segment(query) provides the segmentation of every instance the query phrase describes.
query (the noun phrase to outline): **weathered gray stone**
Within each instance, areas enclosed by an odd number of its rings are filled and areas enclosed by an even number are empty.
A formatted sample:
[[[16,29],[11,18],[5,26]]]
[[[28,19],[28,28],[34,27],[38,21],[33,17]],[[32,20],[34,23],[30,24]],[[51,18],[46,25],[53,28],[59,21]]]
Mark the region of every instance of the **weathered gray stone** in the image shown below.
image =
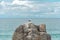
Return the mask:
[[[48,33],[47,35],[46,29],[46,25],[44,24],[39,25],[41,26],[34,25],[33,23],[29,23],[27,26],[27,28],[25,24],[23,25],[21,25],[15,30],[12,40],[51,40],[51,37]]]

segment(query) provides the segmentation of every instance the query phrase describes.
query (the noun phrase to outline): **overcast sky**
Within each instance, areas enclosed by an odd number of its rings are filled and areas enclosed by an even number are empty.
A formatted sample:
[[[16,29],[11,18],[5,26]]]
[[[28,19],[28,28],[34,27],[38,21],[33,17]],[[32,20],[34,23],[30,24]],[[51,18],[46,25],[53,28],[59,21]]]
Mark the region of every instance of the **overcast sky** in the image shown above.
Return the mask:
[[[60,0],[0,0],[0,18],[60,18]]]

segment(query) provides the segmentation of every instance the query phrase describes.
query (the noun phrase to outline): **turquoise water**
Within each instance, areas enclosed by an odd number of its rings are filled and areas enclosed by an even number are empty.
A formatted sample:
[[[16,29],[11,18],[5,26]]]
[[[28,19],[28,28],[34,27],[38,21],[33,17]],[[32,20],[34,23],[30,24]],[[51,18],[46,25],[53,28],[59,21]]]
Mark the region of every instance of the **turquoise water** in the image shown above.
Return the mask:
[[[20,18],[9,18],[11,19],[7,18],[3,18],[5,19],[0,18],[0,40],[12,40],[12,36],[15,30],[18,26],[27,22],[28,20],[29,19],[22,18],[18,19]],[[52,18],[49,19],[45,18],[47,19],[42,18],[44,19],[40,18],[42,19],[37,18],[33,18],[35,19],[32,19],[32,21],[34,24],[38,24],[38,25],[43,23],[46,24],[46,28],[48,33],[50,34],[52,38],[50,39],[55,40],[60,40],[60,19],[56,18],[57,19],[50,19]]]

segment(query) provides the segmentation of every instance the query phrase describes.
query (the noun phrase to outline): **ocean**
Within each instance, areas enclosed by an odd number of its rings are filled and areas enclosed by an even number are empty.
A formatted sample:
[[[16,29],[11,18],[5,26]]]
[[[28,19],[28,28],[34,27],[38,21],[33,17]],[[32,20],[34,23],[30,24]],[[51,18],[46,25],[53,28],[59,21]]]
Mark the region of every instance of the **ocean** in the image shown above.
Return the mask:
[[[28,22],[29,19],[27,18],[0,18],[0,40],[12,40],[12,38],[13,34],[17,27],[19,27],[19,25],[21,25],[27,22]],[[58,18],[31,18],[32,22],[37,25],[44,24],[46,24],[46,27],[47,33],[51,35],[51,40],[60,40],[60,19]]]

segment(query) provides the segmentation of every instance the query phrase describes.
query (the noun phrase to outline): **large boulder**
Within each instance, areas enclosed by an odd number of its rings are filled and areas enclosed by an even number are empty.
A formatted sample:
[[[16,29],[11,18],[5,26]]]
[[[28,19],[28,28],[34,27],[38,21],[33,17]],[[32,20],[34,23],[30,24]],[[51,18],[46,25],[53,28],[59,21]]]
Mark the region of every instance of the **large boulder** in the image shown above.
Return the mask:
[[[24,25],[20,25],[15,31],[13,35],[13,36],[12,40],[51,40],[51,37],[48,33],[47,35],[46,29],[46,25],[44,24],[42,24],[38,26],[31,23],[29,23],[27,28],[25,24]]]

